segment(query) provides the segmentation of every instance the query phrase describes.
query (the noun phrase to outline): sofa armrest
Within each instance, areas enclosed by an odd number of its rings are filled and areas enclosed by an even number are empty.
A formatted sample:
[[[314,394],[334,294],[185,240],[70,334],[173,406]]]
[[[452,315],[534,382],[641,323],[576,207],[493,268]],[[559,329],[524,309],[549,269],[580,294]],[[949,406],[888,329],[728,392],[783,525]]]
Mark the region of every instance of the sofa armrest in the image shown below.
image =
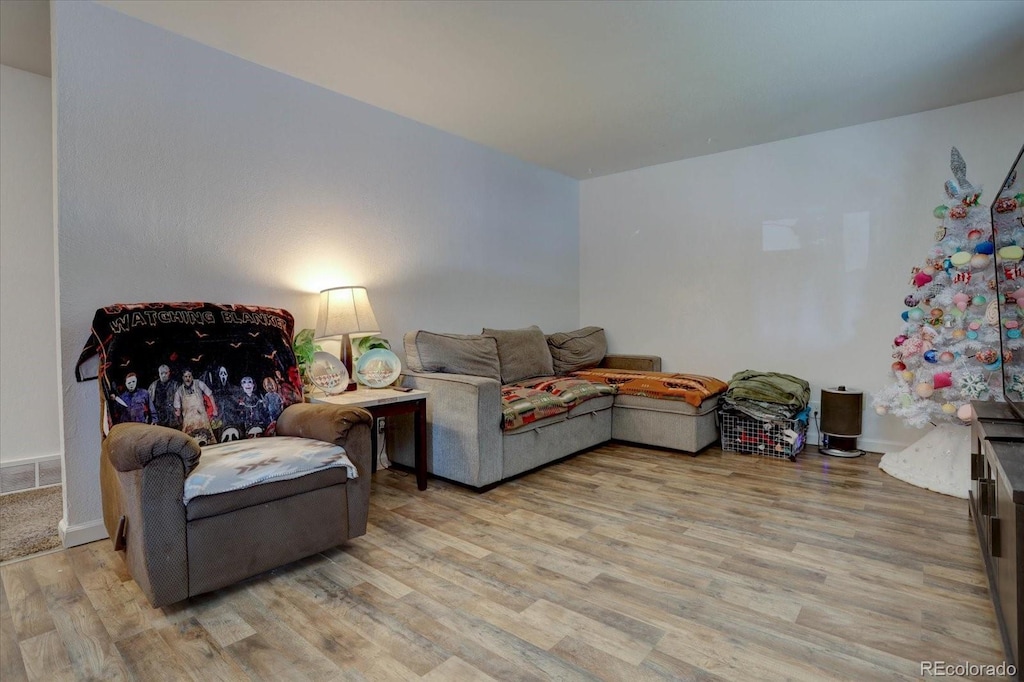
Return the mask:
[[[604,358],[598,367],[609,369],[614,369],[661,372],[662,361],[660,356],[646,355],[608,354]]]
[[[429,391],[430,395],[427,401],[427,421],[430,432],[427,457],[428,469],[432,474],[476,487],[482,487],[502,479],[501,384],[495,379],[469,375],[409,371],[404,372],[404,386]]]
[[[365,535],[368,515],[371,484],[373,453],[371,429],[373,419],[370,412],[362,408],[341,405],[297,403],[287,407],[278,418],[276,433],[281,436],[297,436],[334,443],[343,447],[347,456],[357,469],[358,476],[347,484],[347,503],[349,538]]]

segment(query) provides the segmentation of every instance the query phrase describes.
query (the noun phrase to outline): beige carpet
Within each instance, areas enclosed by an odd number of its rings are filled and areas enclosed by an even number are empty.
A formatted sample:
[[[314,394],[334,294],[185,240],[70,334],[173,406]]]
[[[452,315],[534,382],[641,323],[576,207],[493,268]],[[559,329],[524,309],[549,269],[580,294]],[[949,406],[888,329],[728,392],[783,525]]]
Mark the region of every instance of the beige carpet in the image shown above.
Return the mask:
[[[29,555],[59,547],[60,543],[57,526],[63,515],[62,500],[62,486],[57,485],[48,487],[13,493],[0,496],[0,562]]]

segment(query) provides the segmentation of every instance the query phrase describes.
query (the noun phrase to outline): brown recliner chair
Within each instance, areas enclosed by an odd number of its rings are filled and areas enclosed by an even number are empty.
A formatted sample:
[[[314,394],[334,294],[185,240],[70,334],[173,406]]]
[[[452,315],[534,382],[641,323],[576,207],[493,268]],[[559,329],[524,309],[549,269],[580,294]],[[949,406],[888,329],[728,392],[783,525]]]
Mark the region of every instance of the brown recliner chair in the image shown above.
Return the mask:
[[[302,387],[291,346],[294,321],[287,311],[272,308],[198,303],[115,305],[98,310],[79,365],[96,353],[100,356],[98,376],[103,407],[101,469],[104,522],[116,548],[124,549],[128,570],[155,608],[180,601],[344,543],[365,533],[369,503],[371,463],[370,413],[358,408],[302,403]]]

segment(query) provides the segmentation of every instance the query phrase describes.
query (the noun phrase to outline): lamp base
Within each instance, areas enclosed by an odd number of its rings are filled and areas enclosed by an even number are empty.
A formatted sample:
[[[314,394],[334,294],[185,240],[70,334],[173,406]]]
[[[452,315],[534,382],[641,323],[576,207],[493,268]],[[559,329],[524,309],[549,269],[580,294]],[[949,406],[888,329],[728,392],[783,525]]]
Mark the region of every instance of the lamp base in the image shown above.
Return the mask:
[[[349,383],[346,387],[344,392],[357,391],[358,385],[354,378],[354,370],[352,358],[353,352],[350,338],[348,334],[344,334],[342,342],[342,362],[346,369],[349,379]]]
[[[823,434],[822,444],[819,448],[819,453],[831,456],[847,458],[853,458],[865,455],[864,451],[857,448],[857,439],[854,437],[848,437],[834,436],[827,434]]]

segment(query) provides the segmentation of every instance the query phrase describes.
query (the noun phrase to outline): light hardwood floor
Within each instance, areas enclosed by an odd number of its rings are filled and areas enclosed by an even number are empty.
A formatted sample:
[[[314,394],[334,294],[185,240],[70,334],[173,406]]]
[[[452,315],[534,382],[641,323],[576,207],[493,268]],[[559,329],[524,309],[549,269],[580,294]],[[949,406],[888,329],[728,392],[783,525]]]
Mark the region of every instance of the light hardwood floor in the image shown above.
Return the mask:
[[[151,609],[125,572],[121,556],[105,541],[0,566],[0,677],[3,681],[72,679],[205,680],[261,679],[502,680],[592,679],[623,680],[920,679],[920,661],[998,663],[1004,660],[967,502],[909,486],[878,471],[878,454],[848,461],[807,452],[793,462],[708,450],[697,457],[612,443],[479,495],[432,479],[428,491],[417,492],[413,475],[383,470],[375,475],[368,534],[344,546],[171,608]]]

